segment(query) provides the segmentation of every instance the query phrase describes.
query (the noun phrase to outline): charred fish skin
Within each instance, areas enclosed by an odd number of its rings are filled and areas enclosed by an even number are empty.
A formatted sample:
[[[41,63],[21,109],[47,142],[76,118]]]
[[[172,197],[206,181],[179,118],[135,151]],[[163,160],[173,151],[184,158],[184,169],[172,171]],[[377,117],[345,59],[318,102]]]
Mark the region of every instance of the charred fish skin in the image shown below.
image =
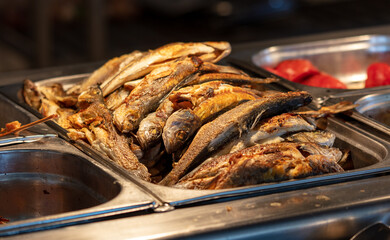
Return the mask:
[[[185,175],[189,170],[200,163],[221,147],[255,126],[259,120],[296,109],[300,107],[308,104],[312,101],[312,97],[305,91],[293,92],[275,94],[270,97],[249,101],[238,106],[216,118],[216,119],[202,126],[197,133],[189,147],[177,164],[167,176],[159,183],[160,185],[171,186],[177,183],[181,177]]]
[[[115,126],[122,132],[126,133],[136,129],[145,115],[155,110],[160,102],[172,89],[183,81],[186,81],[193,74],[197,71],[202,62],[199,58],[192,57],[179,60],[169,67],[165,71],[158,70],[155,74],[151,73],[147,76],[144,79],[130,94],[123,104],[116,109],[113,113]]]
[[[225,155],[204,163],[196,169],[181,179],[175,186],[179,188],[200,189],[222,189],[252,185],[270,182],[275,182],[292,179],[296,179],[315,175],[338,172],[343,172],[343,169],[332,159],[320,154],[312,153],[308,156],[305,150],[301,149],[302,144],[284,142],[282,143],[258,145],[230,154]],[[332,151],[333,150],[325,147],[320,152]],[[320,146],[314,146],[317,148],[323,148]]]

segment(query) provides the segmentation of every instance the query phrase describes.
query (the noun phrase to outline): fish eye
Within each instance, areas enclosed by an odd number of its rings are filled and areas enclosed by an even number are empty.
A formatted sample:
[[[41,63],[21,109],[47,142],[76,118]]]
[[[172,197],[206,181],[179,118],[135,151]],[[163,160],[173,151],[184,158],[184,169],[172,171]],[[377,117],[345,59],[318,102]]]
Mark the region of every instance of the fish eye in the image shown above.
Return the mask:
[[[187,135],[185,131],[181,130],[179,130],[176,134],[177,139],[178,139],[182,141],[183,140],[185,140]]]

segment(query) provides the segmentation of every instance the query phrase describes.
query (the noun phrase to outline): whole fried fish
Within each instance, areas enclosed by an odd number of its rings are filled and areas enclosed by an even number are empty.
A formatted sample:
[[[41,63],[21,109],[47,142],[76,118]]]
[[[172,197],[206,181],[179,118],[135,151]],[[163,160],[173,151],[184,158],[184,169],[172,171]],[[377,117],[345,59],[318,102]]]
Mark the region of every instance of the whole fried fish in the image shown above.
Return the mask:
[[[182,147],[185,143],[198,129],[201,126],[218,115],[246,101],[258,99],[259,97],[249,89],[223,84],[220,88],[216,90],[214,96],[211,97],[202,102],[197,106],[192,109],[183,109],[172,114],[168,119],[164,127],[163,134],[162,136],[167,153],[173,153]]]
[[[140,78],[151,72],[154,68],[166,66],[166,64],[170,64],[177,59],[188,56],[197,56],[203,61],[216,62],[229,54],[231,50],[231,45],[227,42],[214,42],[192,43],[183,43],[180,42],[176,43],[171,43],[151,51],[141,57],[129,65],[113,78],[107,80],[101,84],[104,97],[121,86],[126,82]]]
[[[210,81],[222,81],[228,83],[239,85],[248,84],[248,85],[263,84],[267,84],[279,81],[275,78],[259,78],[251,77],[247,75],[232,73],[207,73],[201,75],[190,82],[186,85],[199,84]]]
[[[171,93],[169,95],[159,106],[155,112],[151,113],[143,119],[140,123],[139,128],[137,132],[137,138],[143,150],[149,148],[161,140],[163,129],[167,120],[171,114],[179,109],[186,108],[191,108],[197,105],[201,102],[216,94],[214,90],[221,86],[222,82],[218,81],[208,82],[203,84],[190,86],[182,88]]]
[[[278,141],[275,139],[280,139],[279,142],[284,141],[284,138],[275,138],[290,133],[294,133],[302,131],[315,131],[315,126],[304,119],[303,117],[289,113],[282,113],[284,114],[277,115],[259,122],[259,124],[242,136],[226,145],[219,151],[211,157],[215,157],[223,155],[244,149],[255,145],[262,144],[269,141]]]
[[[67,91],[70,94],[78,94],[82,92],[87,90],[89,87],[102,84],[105,81],[111,81],[112,78],[130,64],[138,59],[146,53],[144,53],[137,50],[125,55],[118,57],[113,58],[108,61],[102,66],[96,70],[85,80],[79,85],[76,85]]]
[[[27,104],[37,110],[41,107],[42,97],[42,95],[35,84],[30,80],[29,79],[25,79],[23,82],[23,87],[22,94],[24,99]]]
[[[156,109],[163,98],[176,87],[182,83],[188,81],[191,77],[198,69],[202,62],[198,57],[189,57],[187,58],[181,59],[169,65],[156,69],[146,76],[141,83],[139,83],[121,105],[113,112],[113,120],[117,128],[122,132],[126,133],[131,131],[137,129],[140,122],[146,115]]]
[[[286,112],[308,104],[312,101],[312,97],[307,92],[303,91],[301,92],[291,92],[274,94],[269,97],[246,102],[226,112],[212,121],[202,126],[197,133],[189,147],[179,161],[168,175],[159,183],[160,185],[171,186],[177,183],[179,179],[183,176],[190,170],[198,165],[213,153],[229,142],[253,128],[262,119]]]
[[[318,144],[324,146],[332,147],[336,138],[335,134],[331,132],[318,130],[319,131],[307,132],[301,132],[292,134],[287,137],[286,138],[287,141],[296,142],[313,142]]]
[[[175,186],[179,188],[198,189],[222,189],[236,187],[301,178],[315,175],[338,172],[343,172],[342,167],[337,164],[341,151],[337,149],[324,147],[313,143],[295,143],[281,142],[283,143],[258,145],[216,158],[209,161],[205,162],[193,171],[181,179]]]
[[[112,122],[112,117],[110,112],[104,104],[101,90],[96,85],[79,95],[79,105],[81,106],[81,110],[77,113],[69,117],[68,118],[74,128],[82,130],[92,147],[107,156],[119,165],[131,173],[143,180],[150,181],[150,175],[146,167],[138,161],[137,157],[131,150],[128,142],[125,136],[118,134]],[[79,137],[74,132],[68,137]]]

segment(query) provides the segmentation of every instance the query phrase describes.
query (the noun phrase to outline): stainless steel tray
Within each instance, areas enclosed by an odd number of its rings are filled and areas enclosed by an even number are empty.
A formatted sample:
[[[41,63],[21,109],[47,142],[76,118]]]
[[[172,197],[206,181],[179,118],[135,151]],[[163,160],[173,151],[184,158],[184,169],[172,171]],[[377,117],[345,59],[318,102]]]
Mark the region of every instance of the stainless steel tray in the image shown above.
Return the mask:
[[[266,67],[264,66],[274,67],[280,62],[284,60],[298,58],[306,59],[313,63],[319,70],[327,73],[337,78],[348,86],[349,89],[359,89],[364,88],[364,81],[367,79],[366,70],[369,65],[374,62],[383,62],[390,63],[390,36],[382,35],[363,35],[352,37],[303,43],[280,46],[274,46],[260,51],[252,56],[252,60],[254,64],[260,67]]]
[[[101,156],[99,153],[86,144],[81,144],[77,142],[73,144],[84,151],[87,155],[105,160],[105,164],[115,171],[125,176],[131,181],[143,187],[147,191],[152,194],[163,203],[167,203],[170,206],[183,206],[202,202],[226,200],[273,193],[295,189],[306,188],[338,182],[353,180],[359,178],[371,176],[385,172],[390,171],[390,158],[389,154],[390,146],[388,142],[348,125],[336,119],[330,119],[329,130],[335,133],[337,137],[336,146],[345,149],[350,149],[355,168],[340,174],[330,174],[297,180],[251,186],[232,189],[213,191],[205,190],[203,191],[178,189],[156,185],[138,179],[127,173],[115,164]],[[29,107],[18,97],[18,93],[21,89],[21,84],[2,87],[0,91],[11,99],[39,116],[39,113]],[[68,86],[82,80],[87,75],[80,75],[78,76],[67,76],[59,78],[47,79],[36,83],[39,84],[44,84],[52,82],[62,82],[64,86]],[[56,124],[52,123],[50,125],[62,136],[66,139],[66,131]],[[154,211],[164,211],[170,208],[162,207]]]
[[[27,131],[22,131],[20,135],[31,136],[45,136],[20,144],[15,144],[20,142],[10,142],[0,147],[0,216],[10,220],[8,224],[0,225],[0,237],[10,235],[76,224],[98,221],[103,219],[141,212],[151,211],[161,205],[159,201],[154,198],[140,187],[102,163],[86,155],[66,141],[58,137],[55,131],[43,123]],[[19,106],[0,95],[0,110],[7,113],[0,117],[1,127],[7,122],[17,120],[26,123],[36,120],[36,117]],[[0,139],[0,143],[7,139],[13,139],[14,137],[5,136]]]
[[[279,82],[275,84],[283,89],[292,90],[302,89],[310,92],[314,98],[312,106],[317,108],[345,100],[365,105],[357,108],[352,114],[352,118],[364,124],[387,134],[386,139],[390,141],[390,129],[388,125],[384,124],[368,114],[365,110],[369,104],[374,104],[371,109],[378,107],[378,104],[385,105],[385,103],[378,103],[379,99],[384,100],[382,96],[386,96],[390,91],[390,86],[384,86],[369,88],[364,88],[364,82],[367,77],[366,72],[367,67],[372,63],[377,62],[383,62],[390,63],[390,35],[361,35],[357,36],[333,39],[304,42],[293,44],[272,46],[252,52],[251,58],[246,60],[230,59],[230,62],[259,75],[267,77],[273,76],[278,78]],[[319,69],[339,79],[351,88],[349,89],[333,89],[308,86],[290,81],[275,75],[264,68],[266,66],[273,67],[285,59],[301,58],[309,60]]]
[[[229,61],[244,68],[248,68],[252,71],[263,76],[268,77],[275,76],[281,80],[277,83],[286,89],[293,90],[300,89],[309,91],[315,98],[315,103],[319,106],[330,99],[336,99],[341,97],[367,94],[377,91],[390,90],[390,86],[377,87],[364,89],[364,82],[367,78],[366,74],[366,70],[369,65],[374,62],[383,62],[390,63],[390,36],[384,35],[362,35],[358,36],[334,39],[314,41],[287,45],[271,46],[254,52],[251,58],[246,61],[234,59]],[[273,67],[285,59],[302,58],[311,61],[319,70],[327,73],[339,79],[347,85],[350,89],[331,89],[308,86],[302,84],[289,81],[270,72],[263,68],[267,66]]]

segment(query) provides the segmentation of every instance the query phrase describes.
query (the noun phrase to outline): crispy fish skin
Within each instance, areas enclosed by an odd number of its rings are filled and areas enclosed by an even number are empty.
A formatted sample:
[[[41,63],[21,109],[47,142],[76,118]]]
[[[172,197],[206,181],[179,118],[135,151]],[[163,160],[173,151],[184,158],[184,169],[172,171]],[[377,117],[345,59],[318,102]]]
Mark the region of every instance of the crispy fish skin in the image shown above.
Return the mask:
[[[141,145],[142,149],[148,149],[153,145],[161,140],[163,129],[167,120],[172,113],[178,109],[183,108],[191,107],[198,104],[206,99],[214,95],[214,89],[220,86],[223,82],[208,82],[208,83],[186,87],[180,89],[172,92],[159,106],[155,112],[151,113],[143,119],[140,123],[139,128],[137,132],[137,139]]]
[[[198,105],[202,102],[218,93],[217,89],[224,83],[220,81],[212,81],[201,84],[184,87],[172,92],[159,106],[156,111],[150,114],[142,120],[139,126],[137,133],[137,137],[143,149],[147,149],[155,143],[161,140],[161,138],[165,124],[170,115],[179,109],[186,108],[191,108]]]
[[[279,81],[275,78],[264,78],[266,79],[251,77],[246,75],[233,73],[221,73],[217,72],[219,73],[206,73],[201,75],[197,78],[187,84],[188,85],[195,84],[199,84],[210,81],[222,81],[227,83],[236,84],[267,84]]]
[[[84,108],[77,113],[67,118],[72,124],[75,129],[81,129],[85,134],[92,147],[104,154],[128,171],[143,180],[150,181],[150,175],[146,167],[138,161],[137,157],[131,150],[128,142],[125,136],[118,134],[112,122],[112,117],[110,112],[104,104],[100,89],[96,85],[88,90],[80,94],[79,98],[83,104],[81,104]],[[75,137],[73,134],[69,137]]]
[[[357,104],[353,104],[352,102],[346,101],[342,101],[333,105],[321,107],[319,110],[309,111],[300,112],[296,112],[296,114],[308,116],[307,117],[319,118],[326,117],[333,114],[339,114],[337,113],[347,112],[353,109],[359,105]]]
[[[127,98],[131,91],[128,90],[124,88],[119,88],[106,97],[105,102],[108,109],[113,111],[114,110],[120,106],[125,100]]]
[[[173,113],[168,119],[164,127],[162,136],[167,153],[173,153],[182,147],[185,143],[198,129],[202,125],[220,113],[225,111],[245,101],[254,100],[260,98],[248,89],[224,84],[221,88],[215,91],[215,95],[202,102],[192,110],[191,109],[187,109]]]
[[[177,43],[171,43],[151,51],[150,51],[139,59],[128,66],[113,78],[108,81],[103,82],[101,86],[103,91],[103,95],[105,96],[124,84],[126,82],[142,77],[150,72],[158,66],[164,66],[164,62],[170,63],[173,60],[188,56],[198,56],[203,61],[207,61],[214,62],[218,61],[229,54],[231,50],[230,44],[226,42],[215,42],[193,43],[185,43],[179,42]]]
[[[182,157],[169,174],[159,183],[160,185],[171,186],[177,183],[181,177],[185,175],[189,170],[203,161],[222,146],[248,131],[256,125],[259,120],[266,118],[292,110],[308,104],[312,101],[312,97],[305,91],[299,92],[291,92],[274,94],[269,97],[246,102],[221,115],[214,120],[202,126],[197,133],[189,147]]]
[[[109,81],[124,68],[129,64],[141,57],[144,53],[137,50],[125,55],[118,57],[113,58],[108,61],[102,66],[96,70],[85,80],[81,84],[78,88],[72,88],[67,92],[72,93],[80,93],[84,91],[88,90],[88,88],[95,85],[99,85],[105,81]]]
[[[310,132],[301,132],[292,134],[286,137],[287,142],[288,141],[295,142],[313,142],[318,144],[324,146],[332,147],[336,138],[335,134],[329,131],[319,130],[316,131]]]
[[[41,94],[36,86],[31,80],[27,79],[26,78],[23,82],[23,89],[22,94],[26,103],[30,106],[37,110],[41,107],[42,98],[42,94]]]
[[[164,67],[155,70],[145,77],[143,81],[132,91],[123,104],[116,109],[113,113],[113,119],[116,126],[120,131],[126,133],[136,129],[141,121],[145,116],[147,114],[153,111],[157,108],[159,103],[171,90],[182,82],[184,82],[190,78],[192,74],[194,74],[202,63],[202,61],[195,57],[192,57],[179,60],[171,65]]]
[[[218,65],[214,63],[210,62],[203,62],[205,63],[201,66],[200,71],[203,73],[201,74],[212,73],[230,73],[242,75],[246,76],[250,76],[248,74],[241,70],[237,68],[231,66],[225,65]],[[215,62],[217,62],[216,60]]]
[[[175,112],[168,118],[163,131],[162,137],[166,151],[169,154],[176,152],[189,138],[201,125],[201,119],[190,109],[180,109]]]
[[[223,189],[272,182],[301,178],[315,175],[338,172],[343,172],[342,167],[337,164],[337,159],[328,156],[332,154],[322,155],[312,151],[308,157],[305,148],[311,148],[322,149],[317,152],[324,153],[328,151],[341,151],[337,149],[323,147],[310,142],[310,147],[305,146],[309,143],[294,143],[282,142],[284,143],[257,145],[234,153],[225,155],[207,162],[203,164],[189,174],[182,178],[175,186],[179,188],[200,189]]]
[[[281,136],[287,133],[293,133],[301,131],[315,131],[315,126],[307,121],[299,115],[295,115],[290,113],[284,113],[279,115],[274,116],[268,119],[265,119],[247,133],[241,136],[240,138],[233,141],[228,144],[215,154],[211,157],[216,157],[244,149],[252,146],[258,144],[262,144],[266,141],[273,140],[271,141],[276,141],[278,136]],[[283,138],[280,138],[280,142],[284,140]]]

